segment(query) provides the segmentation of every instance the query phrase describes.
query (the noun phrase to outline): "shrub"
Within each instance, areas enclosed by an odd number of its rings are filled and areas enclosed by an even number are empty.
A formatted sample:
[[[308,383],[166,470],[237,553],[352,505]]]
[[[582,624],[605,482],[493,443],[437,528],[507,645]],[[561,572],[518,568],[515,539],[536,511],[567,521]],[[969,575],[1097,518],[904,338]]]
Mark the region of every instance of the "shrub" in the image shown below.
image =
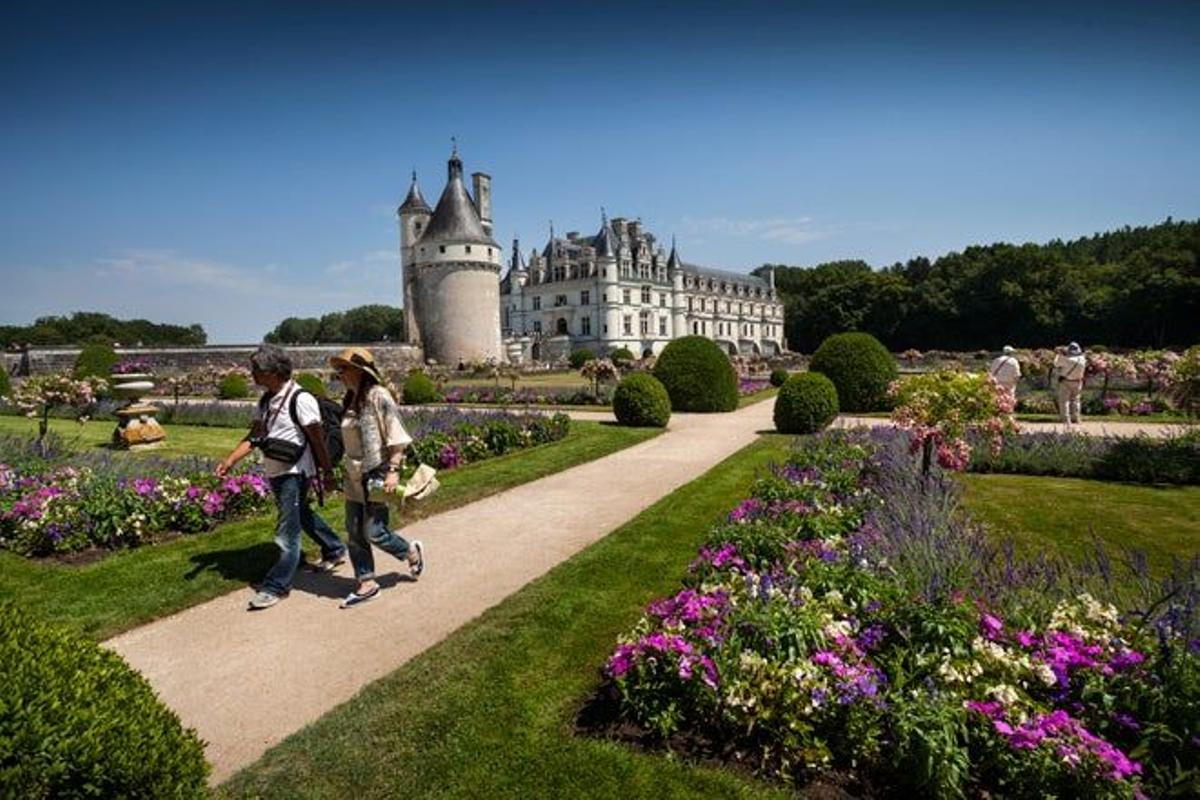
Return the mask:
[[[8,373],[5,369],[0,369],[0,398],[11,398],[12,394],[12,388],[10,378]]]
[[[627,367],[636,361],[636,356],[632,351],[625,347],[619,347],[609,352],[609,357],[612,362],[619,367]]]
[[[672,410],[694,412],[725,412],[737,409],[739,396],[737,376],[728,358],[714,342],[702,336],[687,336],[670,342],[657,360],[652,374],[663,384],[670,397]]]
[[[783,385],[775,401],[773,416],[776,428],[780,433],[797,434],[810,434],[824,429],[838,415],[838,397],[836,389],[830,380],[821,373],[808,372],[791,376]]]
[[[217,396],[221,399],[243,399],[250,396],[250,390],[249,381],[243,376],[239,374],[230,374],[221,379],[217,387]]]
[[[776,368],[770,374],[769,382],[773,386],[778,387],[782,387],[791,374],[786,370],[781,368]]]
[[[1034,432],[1007,437],[1000,451],[978,448],[972,449],[970,471],[1056,476],[1150,484],[1200,485],[1200,433],[1194,432],[1159,439],[1145,436],[1127,437],[1096,437],[1054,432]]]
[[[431,378],[426,373],[414,369],[407,377],[404,382],[402,391],[404,404],[413,405],[436,402],[440,399],[436,386]]]
[[[149,683],[114,654],[76,633],[33,619],[13,604],[0,606],[0,661],[5,678],[0,689],[0,761],[0,797],[205,797],[208,768],[201,743],[193,731],[183,729],[177,716],[157,699]]]
[[[854,332],[833,335],[824,340],[812,357],[809,370],[827,375],[837,389],[840,410],[848,412],[862,412],[879,410],[887,408],[887,388],[898,377],[898,369],[890,353],[876,338],[867,333]]]
[[[301,373],[295,376],[295,380],[301,388],[319,398],[325,397],[327,393],[324,381],[320,376],[312,373]]]
[[[83,347],[76,360],[72,375],[77,379],[83,379],[89,377],[107,378],[120,359],[111,346],[104,344],[90,344]]]
[[[666,427],[670,417],[671,407],[670,397],[661,382],[653,376],[645,373],[634,373],[623,379],[617,387],[613,399],[613,408],[616,419],[620,424],[635,427]]]
[[[590,349],[582,348],[571,352],[568,360],[569,364],[572,369],[579,369],[587,362],[595,359],[596,355]]]

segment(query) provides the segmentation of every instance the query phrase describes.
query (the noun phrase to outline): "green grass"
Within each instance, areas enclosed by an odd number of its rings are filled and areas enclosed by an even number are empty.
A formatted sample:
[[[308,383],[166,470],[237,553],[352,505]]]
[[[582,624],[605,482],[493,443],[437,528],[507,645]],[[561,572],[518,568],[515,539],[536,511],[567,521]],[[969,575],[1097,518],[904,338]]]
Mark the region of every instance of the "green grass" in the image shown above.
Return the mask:
[[[87,566],[67,566],[51,562],[31,560],[0,550],[0,600],[11,599],[36,612],[79,629],[99,639],[240,588],[261,578],[278,554],[272,540],[273,516],[265,515],[220,526],[212,531],[133,550],[117,552]],[[511,487],[554,473],[647,440],[661,431],[653,429],[635,429],[593,422],[573,422],[569,433],[562,441],[512,453],[441,474],[442,489],[427,502],[404,517],[412,520],[460,506]],[[342,502],[330,501],[320,513],[340,532],[344,532]]]
[[[576,736],[571,729],[574,715],[600,682],[600,668],[619,634],[630,628],[649,599],[673,591],[710,525],[746,494],[754,477],[770,462],[783,460],[789,438],[772,434],[749,446],[662,500],[607,537],[562,564],[310,726],[291,736],[222,787],[224,796],[343,798],[388,796],[488,798],[568,797],[663,798],[788,796],[742,775],[716,768],[692,766],[659,754],[642,753],[616,742]]]
[[[773,398],[778,394],[779,388],[773,386],[750,395],[739,396],[738,409]]]
[[[1169,569],[1173,558],[1189,560],[1200,552],[1200,487],[1160,487],[1067,478],[993,474],[964,474],[966,510],[999,533],[1010,535],[1023,552],[1037,552],[1046,548],[1066,557],[1081,557],[1091,550],[1096,536],[1114,556],[1131,547],[1147,553],[1152,570],[1160,574]]]
[[[223,428],[185,425],[167,425],[165,429],[168,437],[159,445],[148,449],[125,453],[132,458],[144,453],[149,453],[162,456],[192,455],[218,459],[224,457],[246,433],[242,428]],[[82,448],[109,448],[116,423],[109,421],[89,421],[82,424],[72,420],[50,419],[49,430],[58,434],[67,442]],[[0,435],[37,435],[37,422],[24,417],[0,416]]]
[[[582,377],[578,371],[555,372],[524,374],[518,379],[516,385],[517,389],[527,388],[536,389],[547,387],[584,389],[590,387],[590,380]],[[512,387],[512,382],[504,377],[498,381],[489,377],[473,377],[450,374],[445,379],[446,385],[457,386],[486,387]]]

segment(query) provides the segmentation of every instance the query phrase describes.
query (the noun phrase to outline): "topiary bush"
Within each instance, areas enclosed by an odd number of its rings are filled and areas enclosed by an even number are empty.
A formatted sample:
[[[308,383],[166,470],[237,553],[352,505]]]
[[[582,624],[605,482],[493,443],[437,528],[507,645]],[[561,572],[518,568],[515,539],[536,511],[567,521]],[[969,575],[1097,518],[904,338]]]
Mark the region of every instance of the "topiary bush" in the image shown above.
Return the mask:
[[[110,375],[112,368],[118,363],[119,359],[113,348],[106,344],[89,344],[84,346],[77,357],[73,368],[72,376],[77,379],[83,379],[89,377],[98,377],[107,379]]]
[[[769,381],[772,386],[778,387],[782,387],[791,374],[786,370],[781,368],[776,368],[770,374]]]
[[[613,408],[615,417],[620,424],[633,427],[666,427],[671,414],[671,400],[663,384],[652,375],[645,373],[634,373],[626,377],[618,384],[613,397]]]
[[[713,341],[701,336],[687,336],[670,342],[660,355],[652,373],[664,386],[670,397],[672,410],[690,412],[725,412],[737,409],[739,396],[737,376],[726,354]]]
[[[217,387],[217,394],[218,398],[227,400],[234,399],[243,399],[250,396],[250,388],[249,381],[243,376],[239,374],[230,374],[221,379]]]
[[[299,373],[294,378],[298,385],[304,390],[319,398],[327,396],[326,387],[324,381],[319,375],[311,373]]]
[[[625,368],[632,364],[636,359],[635,354],[626,347],[619,347],[612,350],[609,354],[610,359],[617,367]]]
[[[781,433],[794,434],[810,434],[824,429],[837,416],[839,408],[837,391],[833,383],[822,373],[809,372],[792,375],[784,383],[775,400],[773,416],[776,429]]]
[[[422,371],[414,370],[405,379],[402,390],[404,404],[413,405],[437,402],[440,398],[436,385],[431,378]]]
[[[0,603],[0,712],[0,797],[48,798],[53,797],[205,797],[208,768],[201,742],[192,730],[184,730],[178,717],[157,699],[149,683],[114,653],[69,630],[30,617],[16,605]]]
[[[888,409],[887,388],[899,376],[896,363],[886,348],[874,337],[866,333],[852,332],[833,335],[825,339],[815,352],[809,365],[809,371],[822,373],[832,381],[837,390],[839,407],[842,412],[864,412]]]
[[[596,358],[595,353],[589,349],[585,348],[581,348],[571,352],[568,361],[571,368],[576,370],[581,368],[586,363]]]

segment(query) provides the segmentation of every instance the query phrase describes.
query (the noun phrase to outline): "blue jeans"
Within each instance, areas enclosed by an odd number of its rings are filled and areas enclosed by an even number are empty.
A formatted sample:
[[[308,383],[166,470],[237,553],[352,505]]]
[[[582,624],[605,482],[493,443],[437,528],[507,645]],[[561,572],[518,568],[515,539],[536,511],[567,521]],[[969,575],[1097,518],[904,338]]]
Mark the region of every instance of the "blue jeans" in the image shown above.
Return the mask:
[[[372,544],[400,560],[406,560],[409,550],[409,542],[391,531],[389,524],[389,510],[388,505],[368,502],[364,503],[347,500],[345,504],[346,524],[350,557],[356,578],[360,582],[374,580],[374,560],[371,548]]]
[[[275,540],[281,551],[279,558],[267,574],[261,585],[261,589],[281,596],[289,591],[301,558],[300,534],[302,530],[320,545],[322,558],[337,558],[345,554],[346,548],[328,524],[312,510],[309,500],[309,477],[299,474],[287,474],[270,479],[277,506],[277,522]]]

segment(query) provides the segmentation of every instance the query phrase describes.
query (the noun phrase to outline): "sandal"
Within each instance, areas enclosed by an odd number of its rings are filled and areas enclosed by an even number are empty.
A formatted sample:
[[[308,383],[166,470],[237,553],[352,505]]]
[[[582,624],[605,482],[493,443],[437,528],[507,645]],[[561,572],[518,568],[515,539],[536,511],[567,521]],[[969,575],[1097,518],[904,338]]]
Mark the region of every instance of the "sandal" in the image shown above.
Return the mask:
[[[373,589],[365,593],[360,594],[356,591],[351,592],[340,604],[340,608],[347,608],[367,602],[377,596],[381,588],[377,584]]]

